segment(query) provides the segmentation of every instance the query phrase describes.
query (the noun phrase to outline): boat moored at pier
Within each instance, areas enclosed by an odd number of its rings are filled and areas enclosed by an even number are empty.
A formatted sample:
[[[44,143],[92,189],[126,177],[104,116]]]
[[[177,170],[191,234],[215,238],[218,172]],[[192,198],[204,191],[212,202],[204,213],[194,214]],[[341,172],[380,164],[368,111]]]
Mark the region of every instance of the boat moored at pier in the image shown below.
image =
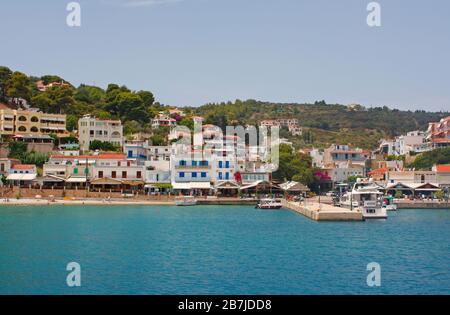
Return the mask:
[[[353,186],[352,190],[342,195],[339,206],[351,209],[353,211],[360,211],[365,219],[387,219],[387,209],[383,205],[383,194],[380,190],[380,187],[371,180],[358,179],[356,183]]]

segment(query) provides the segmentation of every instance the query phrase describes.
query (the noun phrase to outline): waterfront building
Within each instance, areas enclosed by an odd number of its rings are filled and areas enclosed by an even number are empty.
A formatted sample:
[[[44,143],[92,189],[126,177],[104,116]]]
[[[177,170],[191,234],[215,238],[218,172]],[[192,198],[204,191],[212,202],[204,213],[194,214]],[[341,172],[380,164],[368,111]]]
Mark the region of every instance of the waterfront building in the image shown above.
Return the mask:
[[[107,120],[99,119],[93,116],[89,115],[84,115],[78,122],[78,137],[80,148],[83,152],[89,151],[89,148],[92,141],[97,140],[104,142],[108,142],[113,144],[122,148],[123,144],[123,127],[120,120]]]
[[[353,176],[358,177],[365,177],[366,173],[366,169],[363,165],[349,161],[344,162],[329,164],[321,169],[321,172],[330,178],[332,182],[336,183],[338,182],[342,182],[346,181],[349,177]]]
[[[436,180],[440,187],[449,187],[450,189],[450,164],[437,164],[435,165],[434,165],[432,170],[437,173],[436,174]]]
[[[12,158],[0,158],[0,174],[4,176],[7,176],[14,165],[20,164],[20,160]]]
[[[144,179],[145,165],[139,165],[136,160],[126,159],[125,154],[115,153],[109,153],[107,154],[99,154],[95,163],[93,166],[93,178],[90,182],[93,189],[117,191],[120,190],[138,190],[144,187]]]
[[[165,193],[170,191],[171,186],[171,176],[170,159],[168,160],[163,159],[159,160],[152,159],[145,162],[145,179],[144,177],[145,184],[144,189],[151,194],[154,193]]]
[[[10,167],[9,174],[6,179],[15,186],[24,186],[26,187],[32,185],[37,176],[37,169],[35,165],[29,164],[15,164]]]
[[[0,110],[0,134],[5,136],[24,135],[30,135],[34,136],[41,135],[55,134],[59,137],[65,137],[69,135],[66,129],[66,115],[58,114],[51,114],[45,113],[35,110],[19,110],[2,107]]]

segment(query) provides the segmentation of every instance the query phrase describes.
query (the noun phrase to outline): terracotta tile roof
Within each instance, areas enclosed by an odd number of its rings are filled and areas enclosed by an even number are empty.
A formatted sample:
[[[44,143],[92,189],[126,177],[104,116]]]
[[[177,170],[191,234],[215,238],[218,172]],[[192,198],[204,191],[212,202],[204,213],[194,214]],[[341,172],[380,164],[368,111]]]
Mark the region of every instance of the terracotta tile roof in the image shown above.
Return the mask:
[[[7,160],[12,161],[19,161],[19,159],[11,158],[0,158],[0,161],[9,161]]]
[[[121,153],[101,153],[103,154],[99,154],[98,157],[100,159],[125,159],[125,154]]]
[[[25,170],[34,169],[35,167],[35,165],[29,164],[17,164],[12,167],[12,169]]]
[[[436,171],[439,172],[449,172],[450,174],[450,164],[441,164],[439,165],[440,164],[436,165]]]
[[[368,175],[382,175],[388,172],[388,168],[378,168],[380,169],[376,169],[368,173]]]

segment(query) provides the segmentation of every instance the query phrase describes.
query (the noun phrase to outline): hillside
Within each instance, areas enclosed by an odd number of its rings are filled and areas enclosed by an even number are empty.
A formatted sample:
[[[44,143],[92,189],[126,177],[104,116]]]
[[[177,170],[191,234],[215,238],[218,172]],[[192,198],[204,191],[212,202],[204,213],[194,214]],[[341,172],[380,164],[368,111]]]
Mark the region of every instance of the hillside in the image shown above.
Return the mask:
[[[235,121],[241,124],[257,124],[259,120],[282,118],[297,118],[304,129],[303,137],[292,137],[286,132],[282,134],[298,145],[325,147],[332,143],[351,144],[365,148],[374,148],[381,137],[392,137],[417,129],[426,130],[429,122],[439,120],[444,117],[449,116],[450,112],[403,111],[386,107],[365,108],[361,106],[348,107],[344,105],[334,104],[327,104],[323,101],[312,104],[292,104],[274,103],[251,100],[243,101],[238,100],[233,102],[214,104],[207,104],[194,109],[195,113],[206,117],[208,122],[219,124],[228,123]]]
[[[281,136],[289,138],[297,147],[310,146],[325,147],[332,143],[350,144],[369,149],[375,148],[381,137],[392,137],[408,131],[427,128],[428,122],[437,121],[450,114],[446,112],[402,111],[385,107],[365,108],[359,105],[349,106],[334,104],[327,104],[323,101],[312,104],[274,103],[251,100],[242,101],[238,100],[234,102],[208,104],[198,107],[185,108],[188,115],[200,115],[205,117],[207,122],[223,127],[232,124],[248,124],[257,125],[262,119],[297,118],[304,131],[302,136],[293,137],[285,130],[281,130]],[[36,78],[0,65],[0,103],[18,99],[25,99],[27,103],[46,112],[67,114],[67,127],[70,132],[76,128],[78,118],[85,114],[92,114],[102,118],[120,118],[124,124],[126,134],[142,131],[150,131],[150,121],[160,111],[169,108],[157,102],[152,92],[143,90],[137,91],[112,83],[105,89],[99,87],[82,84],[76,88],[67,80],[56,75],[46,75]],[[192,122],[188,117],[179,123],[190,126]]]

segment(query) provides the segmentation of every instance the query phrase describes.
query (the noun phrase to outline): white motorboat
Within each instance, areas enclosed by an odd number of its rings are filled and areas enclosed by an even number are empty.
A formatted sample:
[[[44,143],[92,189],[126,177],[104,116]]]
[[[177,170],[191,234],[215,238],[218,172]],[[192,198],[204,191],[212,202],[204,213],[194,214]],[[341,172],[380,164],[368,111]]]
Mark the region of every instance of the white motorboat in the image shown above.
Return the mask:
[[[256,206],[256,208],[263,209],[280,209],[282,206],[281,202],[275,199],[269,198],[264,198],[266,199],[261,199]]]
[[[351,190],[343,195],[340,200],[340,206],[350,209],[353,211],[360,211],[365,219],[387,219],[387,209],[383,205],[383,193],[379,189],[381,188],[371,180],[367,181],[367,180],[358,179]]]
[[[180,196],[182,197],[177,197],[175,200],[175,204],[178,206],[193,206],[197,204],[197,200],[193,197],[195,196]]]
[[[387,211],[395,211],[397,210],[397,206],[394,202],[394,197],[390,196],[385,196],[383,202],[383,207],[386,208]]]

